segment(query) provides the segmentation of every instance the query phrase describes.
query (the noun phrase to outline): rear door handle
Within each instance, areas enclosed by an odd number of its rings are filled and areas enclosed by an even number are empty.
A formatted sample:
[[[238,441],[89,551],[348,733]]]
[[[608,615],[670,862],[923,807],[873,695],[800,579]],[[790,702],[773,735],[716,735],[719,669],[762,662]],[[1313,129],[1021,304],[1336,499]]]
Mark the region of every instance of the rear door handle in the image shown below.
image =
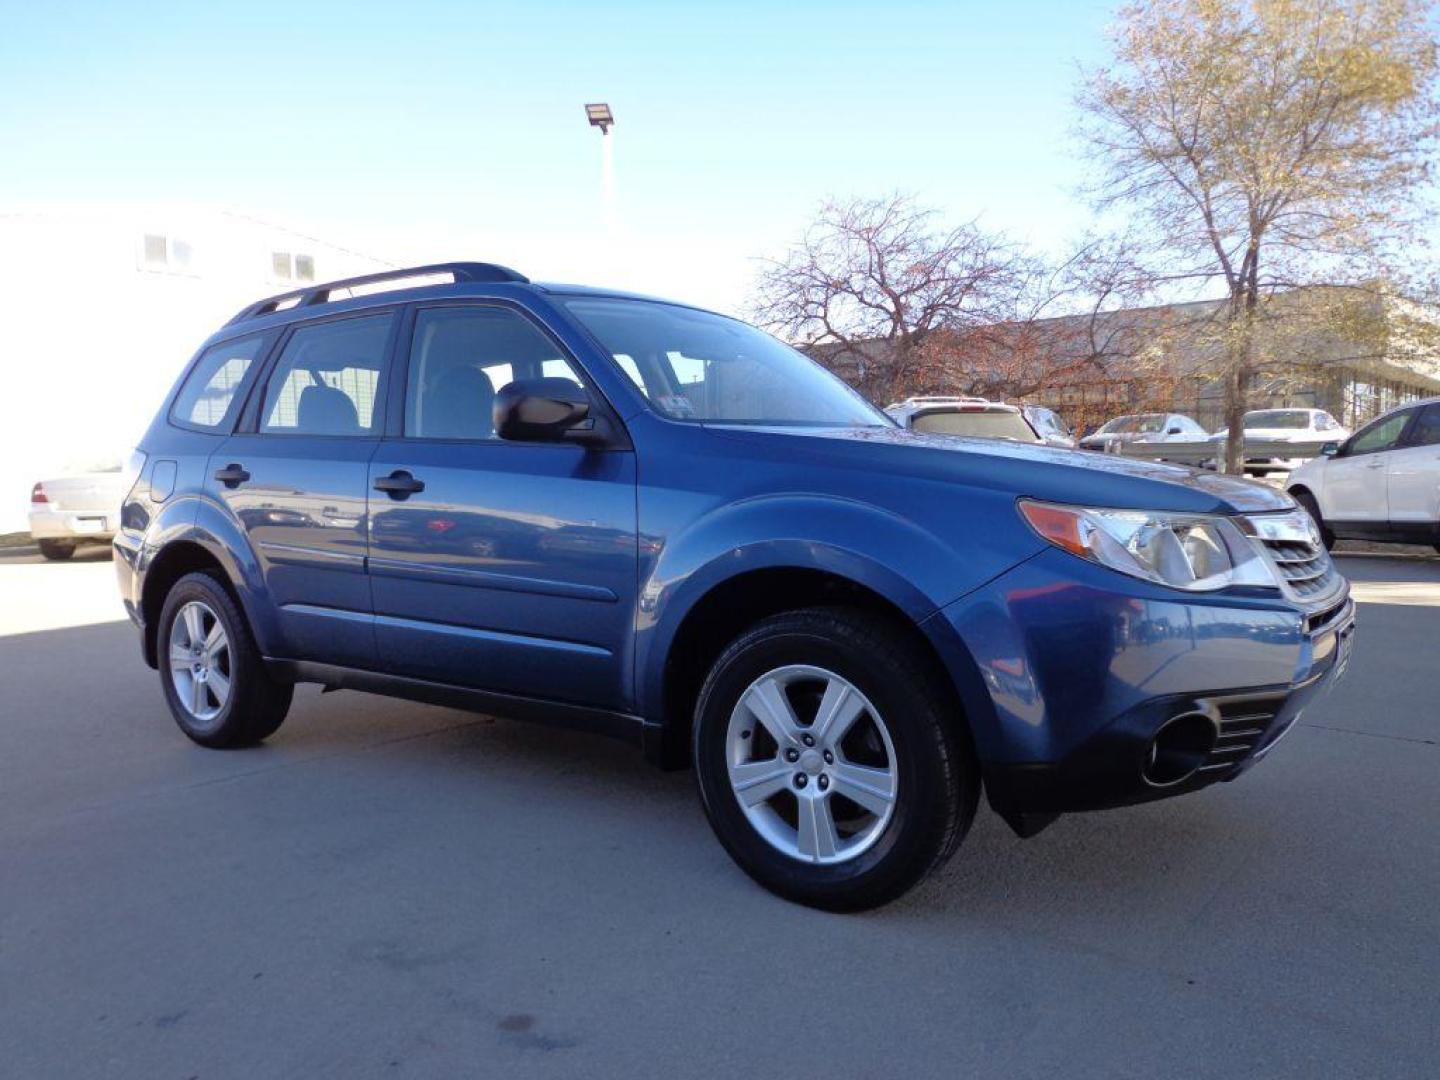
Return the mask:
[[[375,490],[387,493],[394,499],[403,500],[411,494],[422,492],[425,488],[425,484],[408,472],[401,470],[397,470],[389,475],[375,480],[373,486]]]
[[[214,472],[214,478],[232,489],[238,485],[251,479],[251,474],[239,464],[232,463]]]

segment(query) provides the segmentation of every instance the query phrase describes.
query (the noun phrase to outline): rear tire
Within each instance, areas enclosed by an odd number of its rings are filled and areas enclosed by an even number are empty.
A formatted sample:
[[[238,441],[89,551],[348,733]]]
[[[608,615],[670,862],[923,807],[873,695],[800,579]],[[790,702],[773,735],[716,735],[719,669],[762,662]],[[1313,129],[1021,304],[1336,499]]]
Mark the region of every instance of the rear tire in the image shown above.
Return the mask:
[[[1325,523],[1315,499],[1309,492],[1304,490],[1292,493],[1297,502],[1310,516],[1319,530],[1324,545],[1327,550],[1333,549],[1335,538],[1332,532]]]
[[[161,682],[166,701],[177,724],[187,736],[204,747],[227,748],[253,745],[273,734],[282,725],[293,697],[293,685],[275,680],[268,674],[242,612],[226,588],[211,573],[195,572],[178,579],[167,595],[160,616],[157,646]]]
[[[76,544],[70,541],[50,539],[42,539],[37,541],[40,553],[44,559],[51,561],[64,561],[69,559],[75,554]]]
[[[906,631],[892,622],[850,608],[812,608],[777,615],[759,622],[730,645],[716,661],[698,697],[692,748],[702,803],[716,835],[733,859],[758,883],[786,899],[834,912],[876,908],[900,896],[954,853],[969,828],[978,803],[981,772],[943,675],[920,656]]]

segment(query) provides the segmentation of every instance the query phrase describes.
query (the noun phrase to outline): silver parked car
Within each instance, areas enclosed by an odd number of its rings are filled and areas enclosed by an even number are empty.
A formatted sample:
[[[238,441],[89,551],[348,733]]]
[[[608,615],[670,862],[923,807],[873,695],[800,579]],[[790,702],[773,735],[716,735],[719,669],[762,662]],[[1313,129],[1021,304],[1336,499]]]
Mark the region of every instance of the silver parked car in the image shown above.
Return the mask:
[[[132,478],[118,465],[110,469],[36,482],[32,489],[29,514],[30,534],[37,542],[42,556],[49,560],[69,559],[81,543],[110,543],[118,527],[121,504]]]
[[[1197,421],[1185,414],[1171,413],[1149,413],[1120,416],[1110,420],[1095,432],[1081,439],[1079,445],[1084,449],[1105,451],[1110,449],[1112,444],[1136,442],[1197,441],[1207,439],[1210,435]]]
[[[1074,435],[1069,426],[1057,412],[1044,406],[1027,404],[1020,407],[1024,416],[1046,444],[1064,448],[1075,448],[1076,444]]]

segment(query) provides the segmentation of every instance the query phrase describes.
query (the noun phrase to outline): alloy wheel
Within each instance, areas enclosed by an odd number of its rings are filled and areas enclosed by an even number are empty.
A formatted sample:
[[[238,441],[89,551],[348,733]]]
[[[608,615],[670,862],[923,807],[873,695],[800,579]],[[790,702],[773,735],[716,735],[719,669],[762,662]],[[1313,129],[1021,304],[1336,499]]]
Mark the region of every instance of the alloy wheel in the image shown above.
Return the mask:
[[[842,863],[858,856],[878,841],[893,816],[898,788],[897,759],[891,736],[879,712],[852,683],[832,671],[809,665],[787,665],[762,674],[741,695],[730,715],[726,743],[726,762],[732,790],[749,823],[772,847],[801,862],[820,864]]]
[[[223,625],[215,611],[202,601],[190,601],[182,606],[176,614],[170,633],[169,652],[170,676],[179,702],[194,719],[203,722],[213,721],[223,710],[230,696],[232,674],[230,644]]]

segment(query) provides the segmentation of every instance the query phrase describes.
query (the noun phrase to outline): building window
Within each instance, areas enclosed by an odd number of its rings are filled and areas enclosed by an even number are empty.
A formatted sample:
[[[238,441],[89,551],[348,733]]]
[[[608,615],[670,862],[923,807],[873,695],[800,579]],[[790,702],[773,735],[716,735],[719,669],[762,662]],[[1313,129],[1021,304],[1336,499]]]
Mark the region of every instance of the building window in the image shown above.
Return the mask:
[[[296,281],[303,282],[314,282],[315,276],[314,255],[285,252],[272,252],[272,278],[282,282]]]
[[[140,265],[142,269],[159,272],[186,273],[190,271],[193,253],[190,244],[185,241],[159,234],[145,234],[142,238],[140,258]]]

